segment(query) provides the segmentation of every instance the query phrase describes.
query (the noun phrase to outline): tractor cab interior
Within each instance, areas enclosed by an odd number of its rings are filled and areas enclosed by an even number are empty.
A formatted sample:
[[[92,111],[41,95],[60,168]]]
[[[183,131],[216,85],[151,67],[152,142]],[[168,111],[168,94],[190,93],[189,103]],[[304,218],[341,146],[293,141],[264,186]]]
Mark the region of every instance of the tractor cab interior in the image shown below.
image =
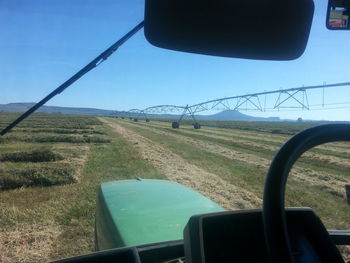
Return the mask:
[[[329,262],[344,262],[335,245],[350,245],[350,233],[346,231],[328,231],[313,210],[308,208],[285,208],[284,203],[285,189],[289,172],[300,155],[311,148],[323,143],[337,141],[350,141],[350,124],[331,124],[308,129],[296,135],[283,145],[271,164],[265,184],[263,209],[220,212],[194,216],[190,219],[184,231],[184,239],[182,240],[108,250],[85,256],[62,260],[57,262],[190,262],[194,263],[207,262],[306,262],[310,263]],[[309,36],[314,9],[313,0],[259,1],[236,0],[238,1],[182,0],[146,0],[144,28],[147,40],[157,47],[187,52],[218,56],[265,60],[291,60],[300,57],[304,52]],[[330,0],[328,5],[327,26],[331,29],[347,29],[346,12],[349,8],[347,1]],[[340,12],[342,17],[338,19]]]
[[[285,208],[285,195],[288,176],[294,164],[303,153],[321,144],[339,141],[350,141],[350,123],[320,125],[304,130],[296,134],[283,145],[272,161],[266,177],[262,209],[254,209],[231,211],[223,211],[192,216],[183,230],[183,238],[179,240],[116,248],[101,251],[91,254],[64,259],[54,262],[67,263],[91,263],[95,262],[114,263],[175,263],[183,262],[190,263],[238,262],[294,263],[345,263],[336,245],[350,245],[350,230],[328,230],[314,211],[310,208],[299,207],[293,208]],[[136,27],[85,67],[25,113],[0,133],[2,136],[53,97],[62,92],[71,84],[104,61],[126,41],[142,28],[148,42],[156,47],[178,51],[213,56],[256,60],[287,61],[297,59],[303,55],[308,42],[315,8],[313,0],[149,0],[145,0],[144,22],[139,23]],[[350,0],[329,0],[324,19],[324,26],[331,30],[350,30]],[[179,122],[172,122],[172,128],[179,128]],[[197,130],[202,127],[196,121],[193,126]],[[136,117],[132,122],[139,122]]]

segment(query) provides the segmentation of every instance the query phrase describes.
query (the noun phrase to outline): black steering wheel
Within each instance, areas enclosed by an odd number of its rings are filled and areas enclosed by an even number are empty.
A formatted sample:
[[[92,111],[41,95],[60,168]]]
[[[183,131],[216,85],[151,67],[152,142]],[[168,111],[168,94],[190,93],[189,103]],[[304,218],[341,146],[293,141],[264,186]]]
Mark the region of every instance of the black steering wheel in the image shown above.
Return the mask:
[[[307,129],[297,134],[284,144],[273,160],[268,172],[265,184],[263,204],[263,213],[264,229],[268,252],[270,258],[270,262],[277,263],[291,263],[295,262],[292,253],[287,227],[284,203],[287,178],[292,167],[296,160],[305,152],[311,148],[320,144],[337,141],[350,141],[350,124],[327,124]]]

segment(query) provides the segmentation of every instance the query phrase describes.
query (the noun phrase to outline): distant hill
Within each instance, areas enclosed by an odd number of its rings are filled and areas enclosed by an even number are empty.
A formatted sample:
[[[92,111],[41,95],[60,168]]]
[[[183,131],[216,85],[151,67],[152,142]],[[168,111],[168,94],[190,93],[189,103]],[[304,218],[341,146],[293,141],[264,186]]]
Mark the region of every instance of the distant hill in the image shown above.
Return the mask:
[[[116,111],[91,108],[82,108],[70,107],[48,106],[41,106],[36,112],[46,113],[65,114],[69,114],[90,115],[94,115],[103,116],[110,115],[116,113],[114,112]],[[24,112],[26,111],[36,103],[10,103],[8,104],[0,104],[0,111],[11,112]]]
[[[239,111],[233,110],[227,110],[211,115],[205,115],[199,116],[197,117],[201,119],[214,120],[227,120],[246,121],[281,121],[279,117],[272,117],[266,118],[260,117],[256,117],[240,113]]]
[[[91,115],[103,116],[118,115],[120,116],[125,115],[125,112],[119,112],[111,110],[107,110],[91,108],[65,107],[53,106],[43,106],[36,111],[38,112],[44,113],[63,114],[68,114]],[[226,110],[224,111],[210,115],[196,115],[195,117],[198,119],[214,120],[243,121],[282,121],[277,117],[263,118],[259,117],[255,117],[240,113],[239,111],[233,110]],[[0,111],[11,112],[24,112],[34,105],[36,103],[10,103],[8,104],[0,104]],[[163,114],[152,114],[148,117],[155,118],[179,118],[181,115]]]
[[[207,120],[238,121],[284,121],[277,117],[271,117],[267,118],[250,116],[245,114],[240,113],[239,111],[233,110],[227,110],[211,115],[195,115],[195,118],[199,120]],[[151,118],[166,118],[173,119],[180,118],[180,115],[164,114],[148,114],[147,116]],[[121,116],[126,115],[127,117],[127,112],[118,112],[117,115]],[[183,118],[186,119],[190,119],[191,117],[187,115]]]

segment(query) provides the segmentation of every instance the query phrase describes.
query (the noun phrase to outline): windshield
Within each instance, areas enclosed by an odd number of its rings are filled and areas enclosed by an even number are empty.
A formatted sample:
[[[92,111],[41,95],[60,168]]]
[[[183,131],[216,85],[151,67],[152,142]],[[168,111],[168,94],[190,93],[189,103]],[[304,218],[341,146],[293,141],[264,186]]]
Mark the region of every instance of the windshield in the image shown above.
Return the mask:
[[[113,56],[42,107],[22,123],[0,139],[0,262],[44,262],[93,252],[95,248],[94,239],[97,189],[101,183],[137,178],[170,180],[181,184],[201,194],[227,210],[261,208],[265,175],[273,157],[284,142],[302,129],[334,121],[350,121],[349,62],[350,35],[348,31],[329,31],[325,26],[327,0],[316,1],[312,28],[305,53],[295,61],[260,61],[199,55],[156,48],[147,42],[141,30],[120,47]],[[0,58],[0,129],[4,128],[17,117],[61,84],[143,20],[144,1],[55,1],[24,1],[2,0],[0,4]],[[288,181],[286,206],[312,207],[321,218],[327,229],[350,229],[350,201],[345,189],[350,183],[350,143],[338,142],[320,146],[304,154],[294,167]],[[342,248],[345,256],[349,258],[349,252]]]

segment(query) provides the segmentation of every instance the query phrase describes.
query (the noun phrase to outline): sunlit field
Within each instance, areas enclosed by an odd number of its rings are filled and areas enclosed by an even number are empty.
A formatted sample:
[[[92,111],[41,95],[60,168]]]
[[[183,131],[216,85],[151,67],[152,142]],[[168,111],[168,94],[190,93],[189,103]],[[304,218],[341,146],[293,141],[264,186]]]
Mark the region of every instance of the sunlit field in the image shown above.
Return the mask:
[[[129,119],[51,114],[34,114],[11,132],[0,139],[0,222],[2,226],[0,234],[0,262],[41,262],[88,253],[94,250],[94,221],[96,190],[99,184],[107,181],[138,178],[156,178],[176,181],[201,193],[227,209],[261,208],[262,202],[264,179],[271,160],[282,144],[298,131],[316,124],[310,123],[216,122],[203,120],[201,129],[194,129],[190,122],[186,121],[177,129],[172,129],[170,120],[133,121]],[[320,146],[304,154],[294,167],[288,181],[286,202],[287,206],[305,206],[313,208],[329,229],[350,229],[350,207],[346,202],[345,185],[350,184],[350,144],[337,142]],[[15,118],[16,114],[0,113],[0,129]]]

